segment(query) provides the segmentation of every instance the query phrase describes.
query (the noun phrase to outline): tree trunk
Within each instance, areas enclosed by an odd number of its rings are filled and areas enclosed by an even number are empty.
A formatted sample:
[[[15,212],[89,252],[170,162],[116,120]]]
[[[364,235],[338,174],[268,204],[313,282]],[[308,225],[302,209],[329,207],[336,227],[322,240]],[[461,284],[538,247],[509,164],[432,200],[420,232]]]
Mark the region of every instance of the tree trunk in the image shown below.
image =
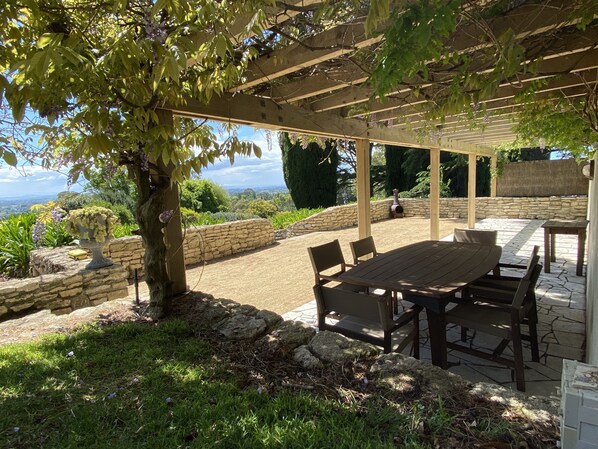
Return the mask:
[[[171,179],[163,175],[150,177],[149,172],[143,170],[143,164],[137,164],[133,169],[135,174],[134,178],[138,189],[138,197],[136,211],[136,216],[145,249],[144,261],[146,281],[149,289],[150,298],[149,313],[150,317],[154,319],[160,318],[167,314],[171,302],[170,281],[167,270],[166,259],[167,248],[164,240],[166,225],[159,220],[159,216],[165,209],[165,192]]]

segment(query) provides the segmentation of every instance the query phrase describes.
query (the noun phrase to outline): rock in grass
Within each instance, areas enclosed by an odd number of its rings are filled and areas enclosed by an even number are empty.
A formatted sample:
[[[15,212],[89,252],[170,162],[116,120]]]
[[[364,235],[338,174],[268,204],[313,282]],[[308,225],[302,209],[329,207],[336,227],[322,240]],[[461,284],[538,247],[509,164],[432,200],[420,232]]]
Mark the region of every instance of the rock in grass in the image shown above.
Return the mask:
[[[307,345],[302,345],[295,349],[293,355],[293,359],[298,363],[304,368],[308,370],[320,369],[323,368],[323,363],[316,357],[311,353]]]
[[[311,352],[324,362],[337,363],[342,363],[376,355],[380,353],[380,349],[371,344],[348,338],[340,334],[327,331],[321,331],[312,340],[309,345]]]

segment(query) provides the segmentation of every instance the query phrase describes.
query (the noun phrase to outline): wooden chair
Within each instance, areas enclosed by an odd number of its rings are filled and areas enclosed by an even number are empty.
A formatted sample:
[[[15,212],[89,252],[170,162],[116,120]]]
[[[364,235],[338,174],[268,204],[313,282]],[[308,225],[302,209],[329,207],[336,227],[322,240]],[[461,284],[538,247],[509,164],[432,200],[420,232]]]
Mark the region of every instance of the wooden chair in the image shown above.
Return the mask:
[[[536,255],[530,264],[530,268],[518,282],[516,290],[509,292],[503,290],[497,298],[471,296],[472,301],[460,303],[454,308],[446,313],[446,322],[500,337],[501,341],[491,354],[455,343],[447,342],[447,347],[500,363],[513,368],[515,372],[515,378],[518,390],[525,391],[525,380],[523,359],[521,325],[529,315],[532,304],[527,295],[535,268],[538,264],[539,256]],[[510,341],[513,343],[514,360],[504,358],[500,356]]]
[[[415,306],[406,311],[397,318],[393,317],[392,300],[390,294],[380,295],[373,295],[366,292],[356,292],[349,289],[332,288],[318,283],[314,288],[318,311],[318,324],[319,330],[326,330],[340,333],[346,336],[383,347],[385,354],[395,351],[399,352],[406,348],[409,343],[413,343],[413,354],[415,358],[419,358],[419,314],[421,307]],[[333,319],[339,316],[342,317],[337,320]],[[330,323],[326,318],[330,316]]]
[[[486,244],[497,245],[497,230],[488,230],[468,229],[454,228],[453,238],[453,242]],[[500,275],[500,268],[498,265],[493,270],[493,274]]]
[[[354,266],[368,259],[362,259],[366,256],[370,256],[375,257],[382,253],[380,253],[377,251],[374,240],[372,236],[369,236],[362,239],[352,242],[350,242],[350,246],[353,257]],[[390,292],[393,299],[393,310],[395,314],[398,314],[398,298],[396,292]]]
[[[521,334],[524,340],[530,341],[532,355],[532,359],[535,363],[539,361],[539,354],[537,334],[537,325],[538,321],[537,308],[537,300],[535,292],[535,288],[542,270],[542,264],[538,263],[539,257],[539,246],[534,246],[531,254],[526,265],[510,264],[503,263],[499,264],[501,268],[505,268],[523,270],[524,274],[531,273],[529,286],[526,295],[526,299],[529,303],[527,314],[521,322],[529,327],[529,334]],[[520,276],[490,275],[486,275],[468,286],[468,292],[473,298],[483,298],[487,301],[497,302],[503,304],[508,303],[517,289],[522,278]],[[466,341],[465,340],[462,327],[462,341]]]
[[[488,244],[497,245],[497,231],[495,230],[462,229],[455,227],[453,235],[453,242],[471,243]]]
[[[338,281],[338,276],[346,271],[347,266],[338,239],[336,239],[331,242],[317,246],[311,247],[307,247],[315,277],[315,284],[325,283],[331,281]]]
[[[350,242],[350,246],[353,257],[353,263],[356,265],[363,261],[362,257],[372,255],[370,256],[374,257],[380,254],[377,252],[373,237],[371,236],[352,242]]]

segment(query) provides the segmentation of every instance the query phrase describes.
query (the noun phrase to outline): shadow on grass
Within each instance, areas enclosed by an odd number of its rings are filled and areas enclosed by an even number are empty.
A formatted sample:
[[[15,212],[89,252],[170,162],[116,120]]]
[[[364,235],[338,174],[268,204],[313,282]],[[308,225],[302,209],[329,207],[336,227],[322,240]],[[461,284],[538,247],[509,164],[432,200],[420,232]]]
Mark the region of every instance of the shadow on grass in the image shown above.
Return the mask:
[[[128,323],[102,327],[90,326],[68,335],[53,335],[29,343],[0,347],[0,426],[0,448],[129,448],[133,447],[156,448],[381,448],[466,447],[463,443],[472,439],[453,426],[460,418],[444,407],[440,398],[434,406],[416,401],[405,403],[390,400],[379,394],[365,394],[338,386],[338,394],[320,394],[316,390],[275,388],[264,375],[254,375],[248,382],[247,373],[209,341],[196,338],[189,324],[182,321],[168,321],[157,324]],[[513,442],[516,438],[507,421],[500,423],[489,419],[486,427],[499,431],[489,432],[485,438]]]

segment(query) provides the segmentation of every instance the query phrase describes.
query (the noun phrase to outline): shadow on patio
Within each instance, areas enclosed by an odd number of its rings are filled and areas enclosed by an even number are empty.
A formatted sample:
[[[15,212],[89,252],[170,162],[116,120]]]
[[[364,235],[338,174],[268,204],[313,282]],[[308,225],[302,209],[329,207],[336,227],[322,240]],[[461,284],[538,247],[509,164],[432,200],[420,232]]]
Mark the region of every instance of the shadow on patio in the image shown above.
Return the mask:
[[[576,277],[577,236],[559,236],[557,242],[557,258],[549,274],[542,272],[537,287],[539,323],[538,332],[541,359],[539,363],[531,362],[530,344],[524,341],[524,357],[526,361],[526,384],[528,394],[556,395],[560,382],[563,357],[582,360],[585,340],[585,277]],[[540,254],[544,255],[542,220],[486,219],[478,222],[477,229],[498,229],[498,242],[503,248],[502,262],[524,264],[534,244],[540,246]],[[509,368],[459,352],[449,351],[450,371],[475,382],[492,382],[515,388]],[[314,300],[292,311],[284,314],[284,318],[301,320],[315,326],[316,320],[316,306]],[[495,338],[484,335],[479,335],[467,340],[472,347],[494,348],[498,342]],[[421,359],[431,360],[427,327],[424,319],[423,323]],[[450,342],[460,339],[460,331],[456,326],[448,329],[447,338]],[[384,240],[381,234],[382,223],[373,226],[372,231],[376,242]],[[444,241],[453,237],[443,231]],[[382,251],[388,248],[386,240],[380,247]],[[513,355],[509,346],[504,354]]]

